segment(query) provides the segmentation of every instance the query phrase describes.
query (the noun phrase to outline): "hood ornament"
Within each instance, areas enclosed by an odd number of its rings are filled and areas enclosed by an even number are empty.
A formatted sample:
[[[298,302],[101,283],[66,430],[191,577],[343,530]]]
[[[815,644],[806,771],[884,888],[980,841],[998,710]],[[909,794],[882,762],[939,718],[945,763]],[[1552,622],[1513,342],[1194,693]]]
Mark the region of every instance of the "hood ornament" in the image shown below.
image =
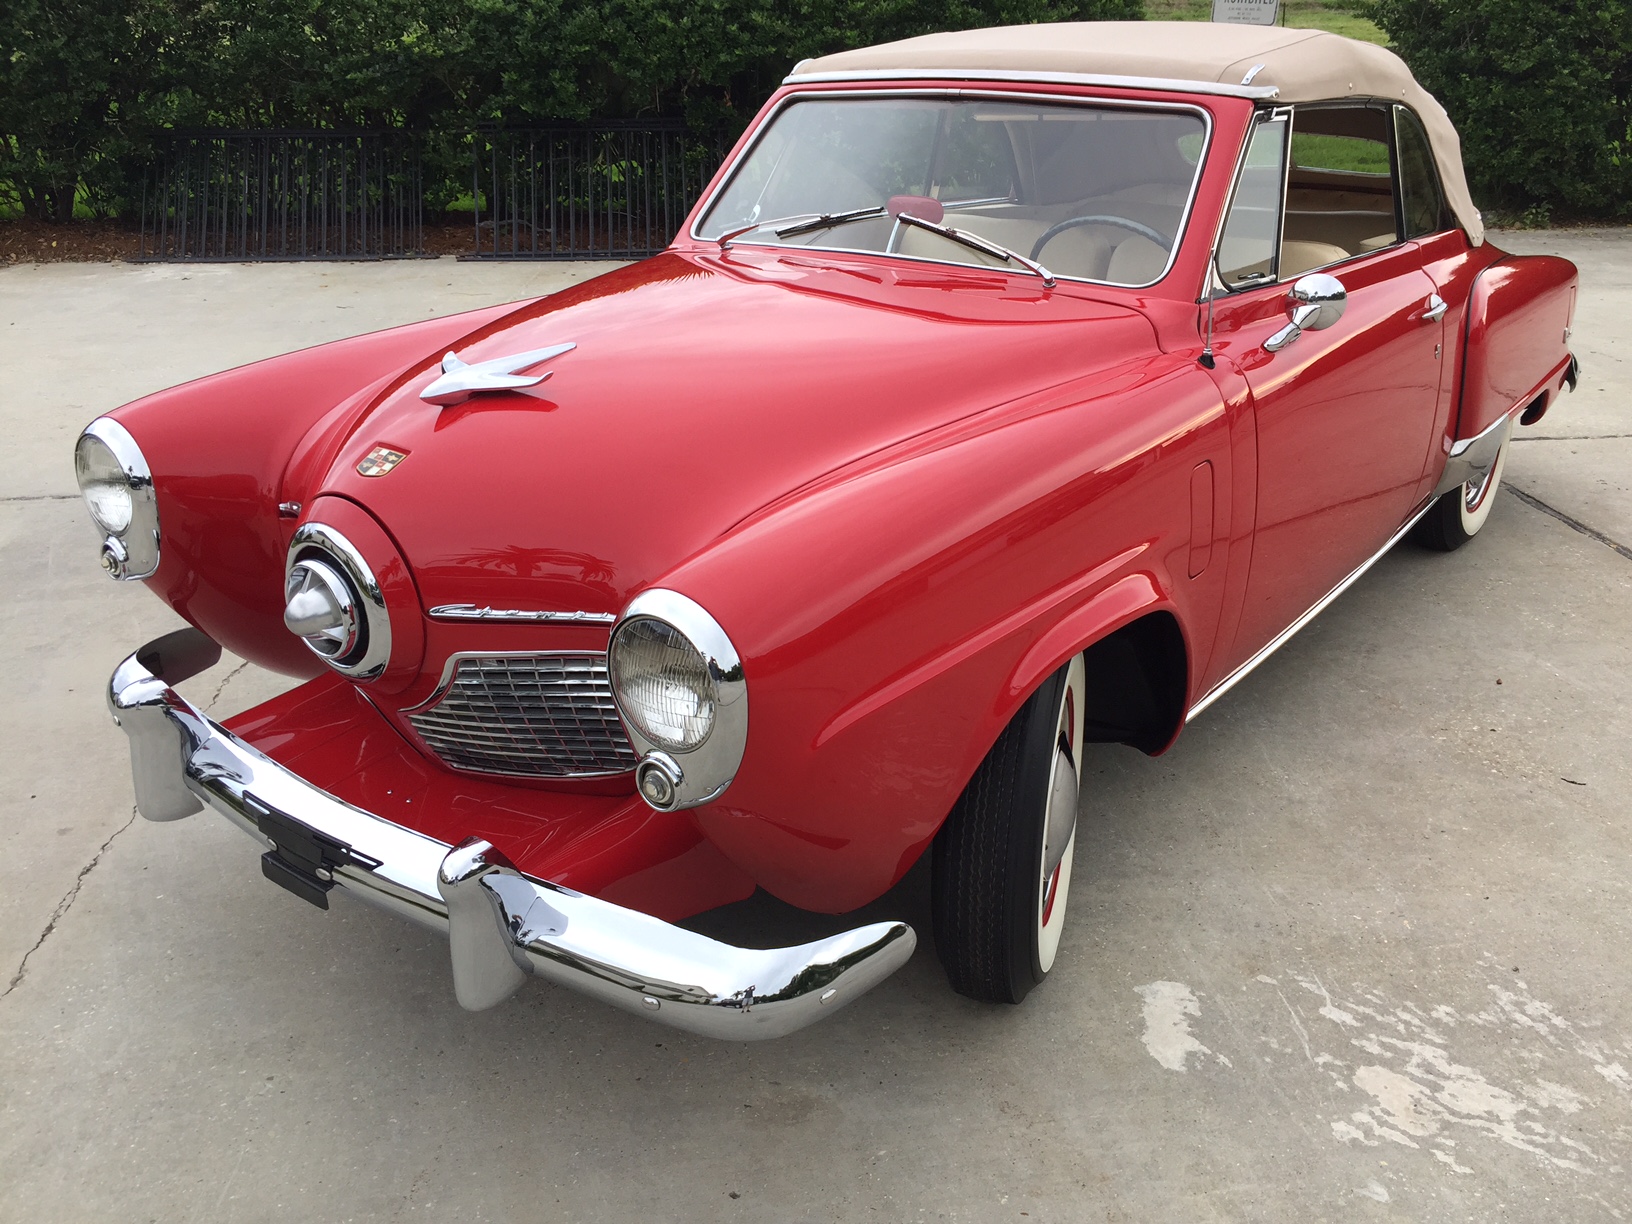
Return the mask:
[[[441,363],[442,374],[421,390],[420,399],[444,407],[461,403],[481,392],[521,389],[538,385],[550,376],[551,370],[535,376],[518,375],[516,371],[528,368],[572,350],[577,344],[570,342],[476,363],[465,363],[453,350],[446,353]]]

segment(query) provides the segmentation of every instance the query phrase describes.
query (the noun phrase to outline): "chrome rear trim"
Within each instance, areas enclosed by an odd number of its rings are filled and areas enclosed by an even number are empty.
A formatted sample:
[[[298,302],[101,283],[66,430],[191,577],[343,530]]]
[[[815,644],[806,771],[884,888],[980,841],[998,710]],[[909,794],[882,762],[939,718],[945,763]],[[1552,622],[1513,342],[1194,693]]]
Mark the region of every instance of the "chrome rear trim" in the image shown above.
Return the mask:
[[[1435,489],[1436,496],[1450,491],[1464,484],[1478,484],[1488,477],[1503,447],[1513,433],[1513,409],[1473,438],[1454,441],[1448,455],[1445,468]]]

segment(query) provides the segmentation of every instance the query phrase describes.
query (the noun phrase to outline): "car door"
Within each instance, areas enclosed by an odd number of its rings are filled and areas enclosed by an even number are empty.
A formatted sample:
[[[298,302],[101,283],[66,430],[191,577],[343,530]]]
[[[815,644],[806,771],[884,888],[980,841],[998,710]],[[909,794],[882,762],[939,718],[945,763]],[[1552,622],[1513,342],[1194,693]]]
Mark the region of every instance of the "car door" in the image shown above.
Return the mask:
[[[1227,295],[1215,300],[1214,353],[1239,371],[1251,390],[1258,456],[1257,514],[1247,590],[1231,656],[1239,664],[1267,645],[1387,544],[1416,507],[1425,448],[1435,423],[1443,348],[1442,312],[1416,243],[1400,240],[1390,115],[1386,107],[1350,106],[1277,111],[1263,118],[1253,134],[1222,234],[1218,271]],[[1343,295],[1342,314],[1327,326],[1289,327],[1292,286],[1315,273],[1336,278]]]

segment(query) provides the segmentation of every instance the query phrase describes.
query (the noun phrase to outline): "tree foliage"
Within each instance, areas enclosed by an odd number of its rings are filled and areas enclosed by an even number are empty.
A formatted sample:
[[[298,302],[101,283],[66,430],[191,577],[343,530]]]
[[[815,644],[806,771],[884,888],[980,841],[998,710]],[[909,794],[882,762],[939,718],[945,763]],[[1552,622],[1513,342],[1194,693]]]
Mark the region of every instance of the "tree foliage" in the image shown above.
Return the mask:
[[[1511,210],[1561,208],[1580,214],[1613,215],[1632,212],[1632,3],[1627,0],[1378,0],[1373,14],[1420,82],[1441,101],[1458,127],[1471,186],[1478,199]]]
[[[742,125],[799,58],[938,30],[1024,22],[1141,17],[1143,0],[345,0],[5,0],[0,5],[0,182],[9,181],[26,213],[45,219],[68,219],[78,190],[95,209],[114,212],[136,189],[156,135],[172,127],[310,127],[391,126],[465,131],[472,123],[676,115],[700,126]]]

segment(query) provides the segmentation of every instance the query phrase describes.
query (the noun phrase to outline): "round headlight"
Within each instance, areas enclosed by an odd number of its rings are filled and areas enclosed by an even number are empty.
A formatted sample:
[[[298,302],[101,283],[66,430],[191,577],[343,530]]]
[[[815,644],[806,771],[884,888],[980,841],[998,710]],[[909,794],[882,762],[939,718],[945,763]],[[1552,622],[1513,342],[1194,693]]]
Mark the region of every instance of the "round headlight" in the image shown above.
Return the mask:
[[[656,587],[640,593],[627,605],[610,638],[608,663],[613,697],[639,759],[635,772],[636,791],[655,809],[668,812],[716,801],[733,782],[746,752],[748,725],[747,684],[740,656],[722,627],[705,608],[679,592]]]
[[[87,433],[80,438],[75,453],[75,470],[81,491],[93,520],[104,533],[119,536],[128,530],[132,521],[134,505],[131,489],[122,466],[110,447],[99,437]]]
[[[685,753],[693,752],[707,740],[713,728],[719,691],[707,661],[696,646],[675,626],[648,616],[626,620],[618,629],[610,650],[610,672],[619,707],[641,735],[659,747]]]
[[[158,569],[160,541],[157,502],[149,466],[131,434],[117,421],[104,417],[92,422],[81,435],[75,447],[75,471],[80,490],[99,535],[104,536],[101,557],[104,568],[115,578],[129,580],[149,577]]]

